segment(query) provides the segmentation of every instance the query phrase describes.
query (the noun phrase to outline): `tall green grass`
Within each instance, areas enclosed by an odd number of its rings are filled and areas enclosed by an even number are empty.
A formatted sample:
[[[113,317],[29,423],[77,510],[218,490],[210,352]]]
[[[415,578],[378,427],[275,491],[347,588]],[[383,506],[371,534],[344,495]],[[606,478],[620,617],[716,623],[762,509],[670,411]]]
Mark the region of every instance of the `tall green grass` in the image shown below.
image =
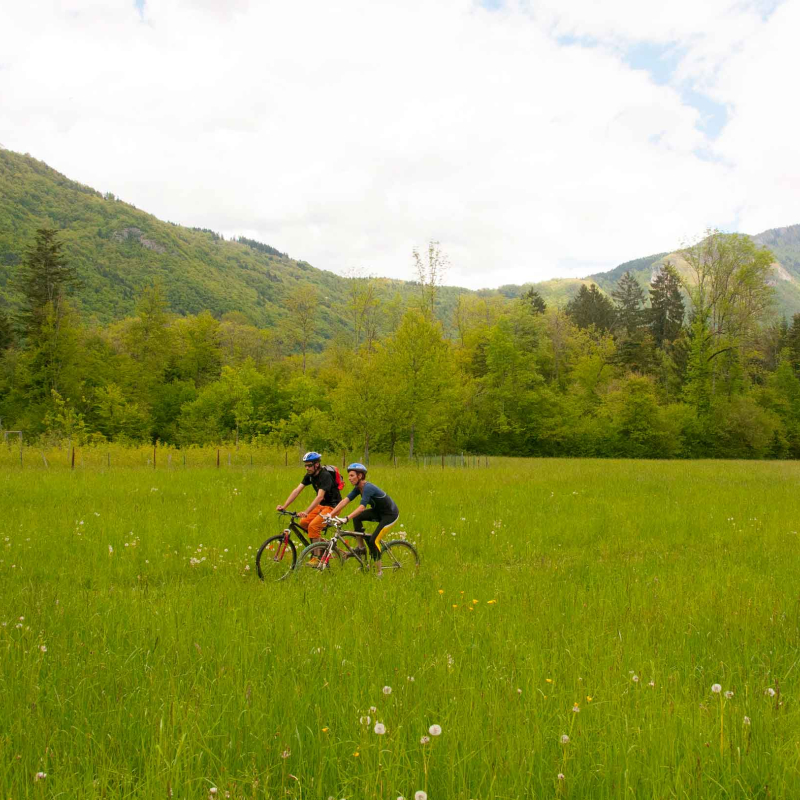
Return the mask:
[[[272,509],[303,476],[300,468],[119,469],[4,469],[0,478],[0,797],[27,797],[326,798],[409,798],[424,790],[431,799],[544,797],[796,797],[800,795],[800,633],[800,467],[795,463],[506,461],[479,469],[375,468],[373,478],[397,500],[408,539],[417,543],[423,568],[410,584],[360,574],[309,586],[290,581],[266,586],[255,577],[254,553],[262,540],[282,527]]]

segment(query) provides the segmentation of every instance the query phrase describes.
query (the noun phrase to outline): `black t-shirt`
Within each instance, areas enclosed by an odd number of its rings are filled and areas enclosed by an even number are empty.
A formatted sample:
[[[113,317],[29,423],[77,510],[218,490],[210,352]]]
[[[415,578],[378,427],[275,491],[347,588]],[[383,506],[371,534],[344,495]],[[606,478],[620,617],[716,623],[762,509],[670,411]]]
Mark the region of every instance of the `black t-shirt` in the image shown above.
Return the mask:
[[[322,467],[316,475],[305,474],[302,481],[303,486],[312,485],[317,493],[321,488],[325,493],[324,497],[320,505],[331,507],[335,507],[341,500],[341,494],[331,473]]]

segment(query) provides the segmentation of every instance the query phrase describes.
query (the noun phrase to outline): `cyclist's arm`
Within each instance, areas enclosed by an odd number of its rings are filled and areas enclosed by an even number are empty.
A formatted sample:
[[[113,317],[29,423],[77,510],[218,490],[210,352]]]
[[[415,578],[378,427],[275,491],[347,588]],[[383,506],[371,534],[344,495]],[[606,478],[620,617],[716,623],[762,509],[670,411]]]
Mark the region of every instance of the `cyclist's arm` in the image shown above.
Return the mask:
[[[306,515],[310,514],[312,510],[319,506],[323,499],[325,495],[325,489],[320,489],[312,502],[307,509],[303,513]]]
[[[340,511],[349,504],[350,500],[346,495],[340,502],[332,511],[330,514],[331,518],[337,516]]]
[[[353,521],[351,520],[360,515],[366,510],[366,506],[360,504],[353,512],[348,515],[348,521]]]
[[[281,511],[286,509],[297,497],[304,488],[304,484],[301,483],[291,492],[286,501],[282,504],[277,506],[276,510]]]

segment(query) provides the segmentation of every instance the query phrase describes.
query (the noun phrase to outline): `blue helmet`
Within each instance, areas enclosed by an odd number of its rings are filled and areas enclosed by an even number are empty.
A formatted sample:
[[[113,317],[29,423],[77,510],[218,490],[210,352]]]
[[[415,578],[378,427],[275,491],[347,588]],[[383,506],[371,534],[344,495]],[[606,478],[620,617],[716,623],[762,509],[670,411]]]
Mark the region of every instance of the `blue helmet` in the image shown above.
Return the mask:
[[[367,472],[367,467],[359,462],[354,462],[347,467],[347,471],[356,471],[364,473],[365,476]]]
[[[322,457],[318,452],[314,451],[309,451],[304,455],[302,459],[303,463],[312,463],[321,461]]]

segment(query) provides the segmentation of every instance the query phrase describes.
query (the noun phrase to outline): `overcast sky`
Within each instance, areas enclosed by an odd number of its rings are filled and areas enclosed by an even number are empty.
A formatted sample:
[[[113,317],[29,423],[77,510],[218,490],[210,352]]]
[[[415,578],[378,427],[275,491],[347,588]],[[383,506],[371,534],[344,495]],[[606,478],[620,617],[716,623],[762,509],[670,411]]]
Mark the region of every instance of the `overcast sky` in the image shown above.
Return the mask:
[[[687,242],[710,226],[751,233],[800,222],[800,146],[797,77],[800,73],[800,0],[673,0],[669,3],[638,0],[267,0],[11,0],[0,4],[0,144],[43,160],[67,176],[117,196],[166,220],[259,239],[318,267],[343,273],[353,268],[377,275],[412,278],[411,249],[437,238],[452,263],[447,282],[474,288],[588,274]]]

